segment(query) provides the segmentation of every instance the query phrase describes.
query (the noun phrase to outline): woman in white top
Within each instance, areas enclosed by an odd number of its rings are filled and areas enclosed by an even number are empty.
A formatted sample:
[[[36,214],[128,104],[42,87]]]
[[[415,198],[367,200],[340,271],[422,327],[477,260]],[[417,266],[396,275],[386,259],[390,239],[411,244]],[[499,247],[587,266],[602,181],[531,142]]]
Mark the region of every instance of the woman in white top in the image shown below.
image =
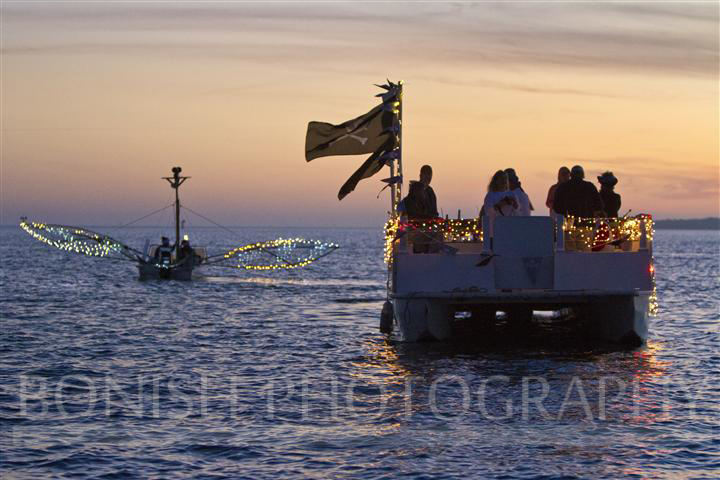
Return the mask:
[[[488,219],[487,229],[483,226],[489,236],[493,238],[493,227],[494,221],[497,216],[516,216],[518,210],[519,204],[518,200],[514,194],[508,190],[508,178],[506,173],[499,169],[493,176],[488,186],[488,191],[484,199],[483,210]]]
[[[530,216],[532,211],[534,209],[528,196],[521,187],[521,183],[514,169],[512,168],[508,168],[504,170],[508,177],[508,190],[515,195],[519,204],[516,216]]]

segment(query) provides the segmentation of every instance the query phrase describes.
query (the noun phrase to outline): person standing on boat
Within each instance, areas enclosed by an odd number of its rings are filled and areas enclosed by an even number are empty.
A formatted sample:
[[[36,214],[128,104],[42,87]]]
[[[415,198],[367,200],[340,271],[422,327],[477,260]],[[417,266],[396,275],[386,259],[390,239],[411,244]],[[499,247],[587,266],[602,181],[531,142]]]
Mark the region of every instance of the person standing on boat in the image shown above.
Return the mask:
[[[515,214],[517,216],[530,216],[531,212],[534,208],[528,196],[521,187],[521,183],[514,168],[508,168],[503,171],[506,173],[508,181],[508,189],[516,198],[518,202],[518,208]]]
[[[598,191],[594,184],[584,180],[584,170],[582,166],[577,165],[572,167],[570,180],[559,185],[555,192],[553,207],[556,213],[568,216],[568,215],[582,218],[603,217],[605,214],[602,200]]]
[[[155,253],[156,260],[157,260],[162,264],[170,264],[171,260],[173,247],[169,243],[169,239],[166,237],[161,237],[161,245],[157,249]]]
[[[519,203],[517,198],[513,192],[509,191],[508,177],[504,170],[498,170],[493,176],[488,186],[488,191],[484,199],[481,216],[486,217],[488,221],[487,230],[489,237],[493,238],[493,226],[495,218],[499,216],[516,216],[519,208]]]
[[[422,165],[420,172],[419,181],[411,181],[409,187],[409,192],[403,201],[405,209],[410,220],[417,219],[426,219],[438,217],[437,202],[436,196],[430,184],[432,179],[433,173],[431,166],[427,165]]]
[[[181,242],[178,256],[178,260],[183,260],[186,262],[190,261],[185,258],[191,257],[194,253],[194,251],[190,245],[188,238],[184,238]]]
[[[402,201],[408,220],[426,220],[438,217],[437,202],[434,191],[430,185],[432,178],[432,168],[428,165],[422,165],[420,172],[419,180],[410,182],[408,195]],[[409,238],[413,246],[414,253],[437,253],[439,246],[442,241],[442,235],[435,232],[417,230]]]
[[[614,188],[618,181],[611,171],[607,171],[601,175],[597,177],[601,187],[599,192],[604,206],[604,210],[608,218],[617,218],[618,216],[621,205],[621,197],[618,193],[614,192]]]
[[[560,184],[564,183],[570,180],[570,169],[564,166],[559,169],[558,174],[558,180],[556,184],[552,185],[549,189],[546,201],[546,205],[549,209],[549,212],[552,217],[556,213],[553,207],[555,192],[557,188]]]

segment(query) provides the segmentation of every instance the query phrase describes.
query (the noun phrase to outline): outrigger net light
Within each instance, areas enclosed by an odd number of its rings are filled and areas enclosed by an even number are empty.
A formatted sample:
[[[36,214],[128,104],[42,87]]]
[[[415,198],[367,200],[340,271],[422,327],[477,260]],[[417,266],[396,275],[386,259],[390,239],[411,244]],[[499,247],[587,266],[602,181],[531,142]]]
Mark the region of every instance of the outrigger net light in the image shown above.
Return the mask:
[[[266,270],[293,269],[303,267],[331,253],[339,247],[337,244],[299,238],[287,239],[280,238],[275,240],[250,244],[235,248],[222,255],[208,258],[207,265],[229,266],[247,270]]]
[[[304,267],[340,248],[337,244],[299,238],[285,239],[280,238],[275,240],[249,244],[235,248],[223,254],[208,257],[201,265],[231,267],[249,270],[271,270],[292,269]],[[37,240],[57,249],[87,256],[144,263],[148,261],[154,264],[152,259],[146,260],[142,253],[108,236],[79,227],[32,222],[22,218],[20,226],[23,230]],[[163,269],[168,267],[159,263],[154,265]]]
[[[19,226],[35,239],[60,250],[71,252],[88,256],[109,258],[135,261],[141,256],[139,252],[108,236],[79,227],[33,222],[22,219]]]

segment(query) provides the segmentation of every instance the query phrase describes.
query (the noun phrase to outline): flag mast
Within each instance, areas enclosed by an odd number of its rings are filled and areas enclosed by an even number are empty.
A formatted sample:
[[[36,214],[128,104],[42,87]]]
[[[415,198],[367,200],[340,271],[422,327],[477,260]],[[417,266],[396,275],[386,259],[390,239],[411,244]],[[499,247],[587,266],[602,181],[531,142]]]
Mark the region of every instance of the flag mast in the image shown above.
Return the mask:
[[[399,181],[391,183],[391,209],[390,213],[393,218],[397,216],[397,208],[402,198],[402,184],[403,180],[402,165],[402,104],[403,82],[399,81],[395,87],[396,91],[395,101],[398,109],[393,108],[393,113],[395,113],[395,118],[393,127],[393,131],[396,136],[396,159],[389,161],[390,173],[390,178],[399,178]],[[388,85],[394,85],[388,81]]]

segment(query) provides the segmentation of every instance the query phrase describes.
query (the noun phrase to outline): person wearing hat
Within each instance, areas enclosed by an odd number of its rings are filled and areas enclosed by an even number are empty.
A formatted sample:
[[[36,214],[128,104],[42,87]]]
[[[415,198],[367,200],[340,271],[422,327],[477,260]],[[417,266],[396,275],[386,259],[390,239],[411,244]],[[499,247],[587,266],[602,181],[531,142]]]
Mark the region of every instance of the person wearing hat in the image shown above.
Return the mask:
[[[570,174],[570,180],[561,184],[556,188],[553,208],[556,213],[567,216],[569,215],[582,218],[601,217],[605,217],[603,203],[599,193],[595,185],[590,182],[584,180],[584,170],[581,166],[577,165],[572,167]]]
[[[602,175],[597,177],[601,187],[599,192],[604,206],[604,210],[608,218],[617,218],[618,216],[621,205],[621,197],[618,193],[614,192],[614,186],[617,184],[618,180],[611,171],[605,171]]]

